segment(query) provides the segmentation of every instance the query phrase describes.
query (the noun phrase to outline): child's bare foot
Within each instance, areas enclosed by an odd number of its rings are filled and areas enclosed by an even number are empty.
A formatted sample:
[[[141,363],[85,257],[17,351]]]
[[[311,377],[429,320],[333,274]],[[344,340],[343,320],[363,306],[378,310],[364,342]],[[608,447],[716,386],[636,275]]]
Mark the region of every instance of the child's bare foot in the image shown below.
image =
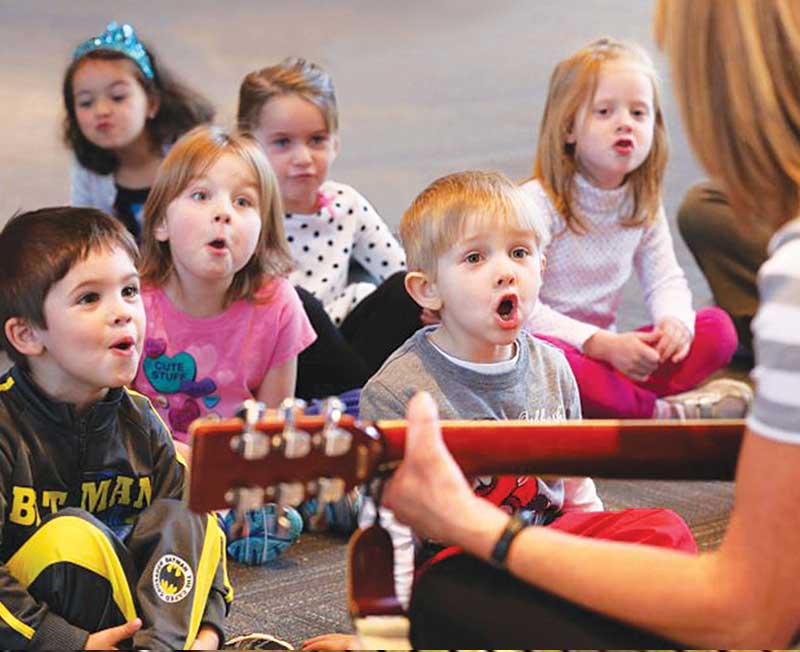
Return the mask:
[[[353,635],[334,633],[329,634],[325,634],[314,637],[303,642],[302,650],[350,650],[357,649],[357,637]]]

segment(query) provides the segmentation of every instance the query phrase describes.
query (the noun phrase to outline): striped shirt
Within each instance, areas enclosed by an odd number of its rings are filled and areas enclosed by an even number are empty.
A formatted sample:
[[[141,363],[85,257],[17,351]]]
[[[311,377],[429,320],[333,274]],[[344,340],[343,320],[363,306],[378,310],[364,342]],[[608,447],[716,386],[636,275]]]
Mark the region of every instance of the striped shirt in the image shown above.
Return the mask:
[[[800,444],[800,218],[796,218],[780,229],[769,244],[770,257],[759,270],[758,281],[760,307],[752,324],[756,365],[753,374],[757,389],[753,408],[748,420],[748,427],[757,434],[780,441]]]

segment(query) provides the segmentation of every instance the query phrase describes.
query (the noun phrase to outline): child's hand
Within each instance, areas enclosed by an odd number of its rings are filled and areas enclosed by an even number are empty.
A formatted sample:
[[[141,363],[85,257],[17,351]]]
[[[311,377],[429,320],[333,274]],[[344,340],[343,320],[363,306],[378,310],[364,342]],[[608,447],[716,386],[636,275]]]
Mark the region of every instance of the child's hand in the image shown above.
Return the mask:
[[[182,456],[188,466],[191,462],[191,447],[189,444],[176,440],[173,441],[175,447],[176,453]]]
[[[678,363],[684,360],[688,354],[692,340],[691,334],[688,328],[679,320],[673,317],[666,317],[657,324],[655,331],[660,333],[660,339],[655,343],[655,348],[659,354],[661,363],[665,362],[669,360],[674,363]]]
[[[646,380],[658,367],[660,359],[659,354],[654,345],[662,335],[656,331],[646,332],[637,331],[624,333],[616,333],[600,330],[584,343],[584,353],[590,357],[607,362],[632,380],[640,382]]]
[[[302,650],[351,650],[355,649],[358,642],[356,636],[344,634],[332,633],[334,634],[325,634],[314,637],[303,642]]]
[[[191,648],[193,650],[216,650],[220,648],[220,644],[219,635],[216,629],[208,625],[202,625]]]
[[[142,627],[142,621],[138,618],[136,618],[122,625],[98,631],[90,635],[87,639],[84,650],[107,650],[116,649],[115,644],[132,636]]]

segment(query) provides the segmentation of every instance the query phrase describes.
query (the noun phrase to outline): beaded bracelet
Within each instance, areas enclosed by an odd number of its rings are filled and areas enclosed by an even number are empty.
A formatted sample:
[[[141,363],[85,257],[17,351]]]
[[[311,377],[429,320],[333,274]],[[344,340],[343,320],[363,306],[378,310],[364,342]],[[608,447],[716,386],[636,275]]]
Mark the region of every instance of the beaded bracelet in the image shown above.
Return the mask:
[[[500,536],[491,553],[489,560],[496,567],[501,568],[505,567],[505,563],[510,550],[511,543],[521,531],[531,524],[534,517],[534,512],[523,510],[510,517],[503,532]]]

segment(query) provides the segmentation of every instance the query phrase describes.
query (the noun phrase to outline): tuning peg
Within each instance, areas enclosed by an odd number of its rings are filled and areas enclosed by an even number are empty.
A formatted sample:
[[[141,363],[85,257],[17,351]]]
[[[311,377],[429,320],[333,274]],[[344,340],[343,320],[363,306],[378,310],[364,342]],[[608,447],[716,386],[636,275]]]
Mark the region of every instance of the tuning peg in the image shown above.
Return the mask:
[[[257,424],[263,417],[266,411],[266,405],[253,399],[246,399],[236,415],[244,421],[244,429],[242,434],[231,439],[231,448],[248,460],[261,459],[269,453],[269,440],[265,434],[257,430]]]
[[[279,483],[277,489],[277,505],[276,514],[278,514],[276,522],[276,531],[279,536],[285,536],[290,529],[291,523],[286,515],[286,510],[287,506],[297,507],[303,500],[305,496],[304,484],[298,482],[293,483]]]
[[[326,508],[329,503],[334,503],[340,501],[344,496],[345,488],[345,484],[343,480],[338,478],[319,478],[316,483],[312,483],[309,487],[309,491],[314,494],[314,498],[306,503],[305,514],[307,521],[309,531],[316,531],[327,530],[328,526],[326,518]],[[309,511],[311,506],[313,506],[313,512]]]
[[[310,452],[311,446],[311,438],[308,432],[297,429],[295,425],[295,412],[304,410],[307,404],[302,399],[288,398],[281,403],[280,408],[284,421],[284,429],[282,435],[284,446],[284,454],[287,459],[293,459],[306,456]]]
[[[299,482],[288,483],[284,482],[278,484],[276,493],[277,503],[281,506],[289,505],[295,507],[299,505],[303,500],[305,496],[305,492],[303,483]]]
[[[236,487],[226,492],[225,497],[226,502],[235,510],[238,516],[250,510],[257,509],[264,505],[264,498],[265,492],[263,488],[259,487]]]
[[[343,498],[345,490],[345,484],[343,479],[339,478],[318,478],[318,500],[320,504],[335,502]]]
[[[352,435],[347,431],[339,427],[340,420],[344,411],[344,404],[336,397],[330,397],[325,399],[322,405],[322,413],[325,419],[325,423],[322,434],[324,441],[324,451],[327,456],[339,456],[345,454],[350,448],[352,440]]]

